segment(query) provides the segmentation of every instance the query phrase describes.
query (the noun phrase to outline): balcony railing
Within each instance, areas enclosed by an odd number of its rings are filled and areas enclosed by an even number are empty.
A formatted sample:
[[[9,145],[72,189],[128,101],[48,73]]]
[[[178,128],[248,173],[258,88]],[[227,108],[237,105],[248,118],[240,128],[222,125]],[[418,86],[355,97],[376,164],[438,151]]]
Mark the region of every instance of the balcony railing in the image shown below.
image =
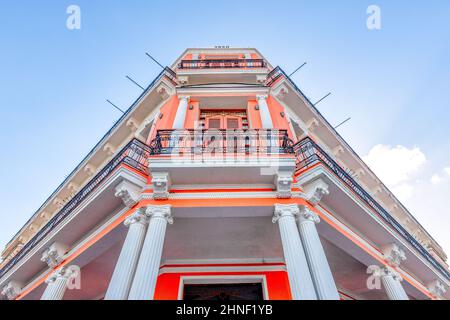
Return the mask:
[[[286,76],[287,77],[283,70],[279,67],[277,67],[271,71],[267,76],[266,81],[266,85],[269,86],[270,86],[281,77],[284,76]]]
[[[268,155],[277,154],[294,154],[293,143],[286,130],[224,130],[210,129],[208,130],[159,130],[155,138],[150,145],[151,155],[194,155],[199,154],[204,155],[208,154],[215,155],[219,154],[260,155],[264,154]]]
[[[331,170],[338,178],[372,209],[386,222],[392,227],[438,270],[449,279],[450,275],[449,271],[442,266],[400,223],[395,219],[366,191],[343,169],[326,153],[313,141],[309,138],[307,138],[295,144],[294,148],[297,164],[297,172],[316,164],[321,163]]]
[[[178,64],[178,69],[220,69],[237,68],[241,69],[252,68],[267,68],[267,62],[262,59],[213,59],[211,60],[183,60]]]
[[[2,277],[28,253],[57,226],[69,216],[104,180],[118,167],[123,164],[127,165],[142,173],[147,174],[148,160],[150,152],[150,148],[146,145],[135,139],[134,139],[122,149],[120,153],[113,158],[95,177],[72,198],[64,206],[31,240],[27,242],[24,246],[0,271],[0,278]]]
[[[177,83],[177,76],[175,72],[171,69],[169,67],[165,67],[163,71],[160,73],[162,74],[169,79],[172,83],[176,85]],[[158,81],[160,77],[159,75],[155,80],[154,82]],[[153,87],[153,84],[151,84],[150,87]]]

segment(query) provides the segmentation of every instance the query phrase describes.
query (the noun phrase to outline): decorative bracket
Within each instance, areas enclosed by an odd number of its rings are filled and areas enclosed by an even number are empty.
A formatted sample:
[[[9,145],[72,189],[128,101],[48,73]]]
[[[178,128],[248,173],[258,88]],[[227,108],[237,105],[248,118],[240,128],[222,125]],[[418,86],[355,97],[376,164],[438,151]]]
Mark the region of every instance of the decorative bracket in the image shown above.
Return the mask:
[[[169,192],[171,184],[170,176],[168,172],[152,172],[151,175],[152,175],[153,197],[156,200],[167,200],[169,196]]]
[[[139,197],[141,188],[133,184],[128,181],[124,180],[117,186],[115,190],[116,190],[115,196],[122,199],[123,203],[129,208],[131,208],[137,204],[139,200]]]
[[[329,194],[329,187],[327,183],[325,183],[322,179],[318,179],[308,185],[304,188],[305,190],[307,200],[313,205],[317,205],[322,199],[324,195],[325,196]]]
[[[68,251],[68,246],[64,244],[56,242],[43,252],[41,259],[41,261],[46,263],[50,268],[54,268],[59,265],[67,251]]]

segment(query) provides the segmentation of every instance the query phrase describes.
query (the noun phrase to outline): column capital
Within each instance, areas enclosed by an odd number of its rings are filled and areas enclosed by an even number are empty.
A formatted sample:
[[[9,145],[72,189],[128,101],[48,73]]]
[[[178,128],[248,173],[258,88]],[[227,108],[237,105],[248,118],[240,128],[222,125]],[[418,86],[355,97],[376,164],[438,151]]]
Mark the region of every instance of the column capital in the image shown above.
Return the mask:
[[[301,205],[299,208],[299,214],[298,216],[299,222],[310,221],[315,223],[316,224],[320,223],[320,217],[312,210],[307,206],[305,205]]]
[[[135,212],[125,219],[127,220],[124,221],[124,225],[128,227],[133,224],[138,223],[140,223],[144,225],[147,225],[149,220],[146,214],[146,208],[144,207],[142,208],[140,208]]]
[[[18,296],[19,296],[22,290],[22,284],[18,282],[14,281],[10,281],[6,286],[2,288],[1,294],[6,296],[8,299],[9,300],[13,300]]]
[[[256,95],[256,97],[258,101],[263,100],[267,100],[268,96],[267,94],[263,94],[259,95]]]
[[[386,266],[383,266],[374,271],[373,275],[379,277],[391,277],[395,280],[400,282],[404,280],[403,279],[401,275],[397,272],[391,268]]]
[[[430,293],[435,297],[441,299],[446,292],[447,291],[444,284],[439,280],[434,280],[427,285],[427,287]]]
[[[147,207],[145,212],[147,216],[151,219],[155,219],[157,218],[166,220],[167,223],[172,224],[173,224],[173,219],[171,211],[171,205],[162,205],[160,206],[149,206]]]
[[[189,102],[189,101],[191,97],[188,95],[180,95],[178,96],[179,100],[184,100],[188,102]]]
[[[406,256],[404,250],[400,248],[397,244],[393,243],[382,247],[381,250],[383,254],[385,259],[391,267],[399,267],[402,262],[406,260]]]
[[[59,279],[62,279],[67,280],[72,276],[76,274],[75,269],[73,266],[65,267],[65,266],[57,270],[46,279],[45,283],[50,284],[48,283],[52,283]]]
[[[295,218],[299,215],[300,211],[298,205],[296,204],[275,204],[275,209],[273,219],[272,218],[273,223],[277,223],[281,218],[286,217],[291,217]]]

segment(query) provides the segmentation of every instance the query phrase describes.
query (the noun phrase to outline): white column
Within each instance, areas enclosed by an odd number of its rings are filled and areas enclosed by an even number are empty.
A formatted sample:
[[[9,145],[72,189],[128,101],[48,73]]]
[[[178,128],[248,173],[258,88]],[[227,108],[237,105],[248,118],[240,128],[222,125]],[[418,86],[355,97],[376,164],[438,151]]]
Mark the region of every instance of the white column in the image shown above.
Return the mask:
[[[308,208],[304,206],[301,206],[298,218],[298,227],[303,246],[319,300],[341,300],[323,248],[315,225],[321,221],[318,215]]]
[[[129,229],[124,243],[108,288],[105,296],[105,300],[127,300],[134,276],[143,244],[148,223],[148,218],[145,213],[145,208],[141,208],[126,219],[124,223]]]
[[[189,96],[180,96],[179,99],[180,99],[179,103],[174,122],[173,127],[173,129],[184,129],[184,125],[186,117],[189,102],[190,98]]]
[[[296,217],[299,213],[299,209],[297,205],[284,205],[276,204],[273,220],[274,223],[278,222],[287,269],[291,290],[293,300],[317,300],[317,298],[305,255],[296,224]]]
[[[260,111],[260,113],[262,124],[262,128],[265,129],[271,129],[273,128],[273,124],[269,108],[267,102],[267,96],[265,95],[258,95],[257,98],[258,103]]]
[[[47,283],[47,287],[42,295],[41,300],[62,300],[66,291],[68,284],[69,278],[75,275],[74,269],[71,267],[62,267],[50,276],[45,282]]]
[[[173,222],[170,205],[164,205],[162,206],[149,206],[146,210],[146,214],[150,220],[146,236],[133,282],[128,299],[131,300],[153,300],[155,288],[158,276],[164,242],[167,223],[172,224]]]
[[[379,274],[378,274],[381,278],[383,285],[390,300],[409,300],[407,295],[401,284],[402,278],[398,273],[387,267],[384,267],[379,270]]]

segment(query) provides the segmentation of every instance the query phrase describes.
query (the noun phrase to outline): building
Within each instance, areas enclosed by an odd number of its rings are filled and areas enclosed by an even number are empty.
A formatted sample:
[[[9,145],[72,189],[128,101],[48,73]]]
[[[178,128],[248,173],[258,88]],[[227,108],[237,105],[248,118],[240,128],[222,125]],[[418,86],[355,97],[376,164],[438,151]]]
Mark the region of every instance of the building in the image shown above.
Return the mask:
[[[442,249],[330,125],[281,68],[272,66],[256,49],[219,47],[187,49],[174,64],[163,71],[8,244],[2,254],[0,281],[3,299],[187,299],[357,299],[448,299],[449,273],[445,254]]]

